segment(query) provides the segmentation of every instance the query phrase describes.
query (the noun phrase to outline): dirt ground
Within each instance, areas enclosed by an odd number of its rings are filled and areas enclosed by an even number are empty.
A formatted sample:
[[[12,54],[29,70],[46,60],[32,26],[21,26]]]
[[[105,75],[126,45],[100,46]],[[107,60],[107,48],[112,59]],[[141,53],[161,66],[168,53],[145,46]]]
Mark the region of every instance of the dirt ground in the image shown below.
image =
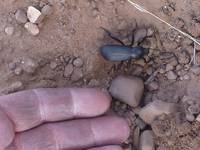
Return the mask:
[[[157,20],[146,14],[140,12],[133,7],[125,0],[0,0],[0,93],[5,94],[27,89],[43,87],[54,87],[75,86],[108,88],[111,80],[116,76],[121,74],[126,75],[136,75],[142,77],[145,81],[155,73],[152,83],[147,83],[142,106],[157,99],[169,102],[179,103],[181,107],[184,104],[182,100],[185,96],[199,104],[198,100],[200,97],[200,84],[199,80],[200,70],[200,48],[196,45],[196,65],[189,64],[193,53],[194,45],[192,41],[176,32]],[[194,120],[190,121],[185,120],[177,121],[177,114],[170,116],[163,116],[155,121],[152,127],[155,134],[156,149],[161,150],[198,150],[200,145],[200,123]],[[198,39],[200,36],[200,0],[134,0],[143,6],[174,26]],[[132,30],[139,28],[144,28],[154,27],[155,31],[153,36],[146,39],[143,45],[150,48],[150,53],[146,60],[148,60],[147,66],[143,60],[136,61],[132,60],[131,63],[125,62],[110,62],[103,59],[99,52],[100,47],[105,44],[114,43],[105,33],[100,27],[108,29],[126,43],[130,42],[132,34]],[[42,24],[39,24],[40,31],[39,35],[34,36],[27,32],[23,25],[18,23],[15,18],[15,12],[19,9],[27,9],[28,6],[41,6],[48,3],[53,6],[53,14],[47,17]],[[130,138],[124,145],[126,150],[137,149],[137,136],[143,129],[137,127],[135,110],[119,102],[115,102],[113,108],[117,112],[131,121],[133,130],[139,132],[134,132]],[[8,27],[14,28],[12,35],[8,35],[4,30]]]

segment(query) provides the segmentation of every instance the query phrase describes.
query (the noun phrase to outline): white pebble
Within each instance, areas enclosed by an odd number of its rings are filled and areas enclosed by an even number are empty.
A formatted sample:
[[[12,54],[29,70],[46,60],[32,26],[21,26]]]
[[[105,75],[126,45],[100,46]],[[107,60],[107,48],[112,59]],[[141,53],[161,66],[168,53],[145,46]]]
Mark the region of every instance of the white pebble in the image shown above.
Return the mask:
[[[27,22],[24,27],[28,30],[28,32],[35,36],[39,34],[40,30],[39,32],[39,29],[37,25],[30,22]]]
[[[40,11],[34,7],[33,6],[29,6],[27,12],[27,16],[30,22],[35,23],[40,23],[44,18],[44,17]]]
[[[6,27],[5,29],[5,33],[10,36],[13,35],[14,31],[14,27]]]

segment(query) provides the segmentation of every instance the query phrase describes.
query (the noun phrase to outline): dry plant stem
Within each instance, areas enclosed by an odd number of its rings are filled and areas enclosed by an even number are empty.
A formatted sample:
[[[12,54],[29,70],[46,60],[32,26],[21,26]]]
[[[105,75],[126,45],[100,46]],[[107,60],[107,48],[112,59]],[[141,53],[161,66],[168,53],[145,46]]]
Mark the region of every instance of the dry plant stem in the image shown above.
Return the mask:
[[[152,16],[163,23],[164,23],[170,27],[171,28],[177,31],[191,40],[196,44],[193,45],[198,44],[200,47],[200,42],[196,39],[190,35],[173,26],[156,15],[147,10],[143,7],[136,3],[130,0],[128,0],[129,3],[135,7],[135,8],[144,13],[146,13]],[[191,62],[192,60],[194,64],[196,63],[196,59],[194,58],[196,55],[196,49],[194,46],[194,52]]]

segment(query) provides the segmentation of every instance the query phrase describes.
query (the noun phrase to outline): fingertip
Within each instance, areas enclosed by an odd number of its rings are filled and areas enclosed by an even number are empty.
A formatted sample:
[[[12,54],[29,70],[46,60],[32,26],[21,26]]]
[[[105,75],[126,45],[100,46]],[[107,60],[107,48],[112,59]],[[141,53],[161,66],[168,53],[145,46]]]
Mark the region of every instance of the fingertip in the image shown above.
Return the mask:
[[[0,124],[0,147],[4,149],[11,144],[14,138],[14,128],[12,123],[4,112],[0,110],[0,121],[1,119]]]
[[[111,102],[111,98],[108,93],[102,91],[98,89],[86,89],[73,88],[71,91],[72,98],[74,105],[74,113],[76,117],[86,116],[89,117],[98,116],[103,114],[109,109]]]

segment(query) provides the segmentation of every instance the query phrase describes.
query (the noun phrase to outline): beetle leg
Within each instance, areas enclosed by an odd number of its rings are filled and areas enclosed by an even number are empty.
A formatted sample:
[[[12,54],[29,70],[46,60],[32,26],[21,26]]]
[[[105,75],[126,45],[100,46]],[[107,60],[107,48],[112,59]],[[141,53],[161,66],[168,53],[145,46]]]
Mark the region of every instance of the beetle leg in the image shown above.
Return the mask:
[[[134,44],[134,31],[136,30],[133,30],[132,33],[132,40],[130,45],[128,46],[132,47]]]
[[[108,30],[102,27],[100,28],[102,29],[107,33],[109,37],[121,44],[124,45],[125,45],[121,40],[117,38]]]

